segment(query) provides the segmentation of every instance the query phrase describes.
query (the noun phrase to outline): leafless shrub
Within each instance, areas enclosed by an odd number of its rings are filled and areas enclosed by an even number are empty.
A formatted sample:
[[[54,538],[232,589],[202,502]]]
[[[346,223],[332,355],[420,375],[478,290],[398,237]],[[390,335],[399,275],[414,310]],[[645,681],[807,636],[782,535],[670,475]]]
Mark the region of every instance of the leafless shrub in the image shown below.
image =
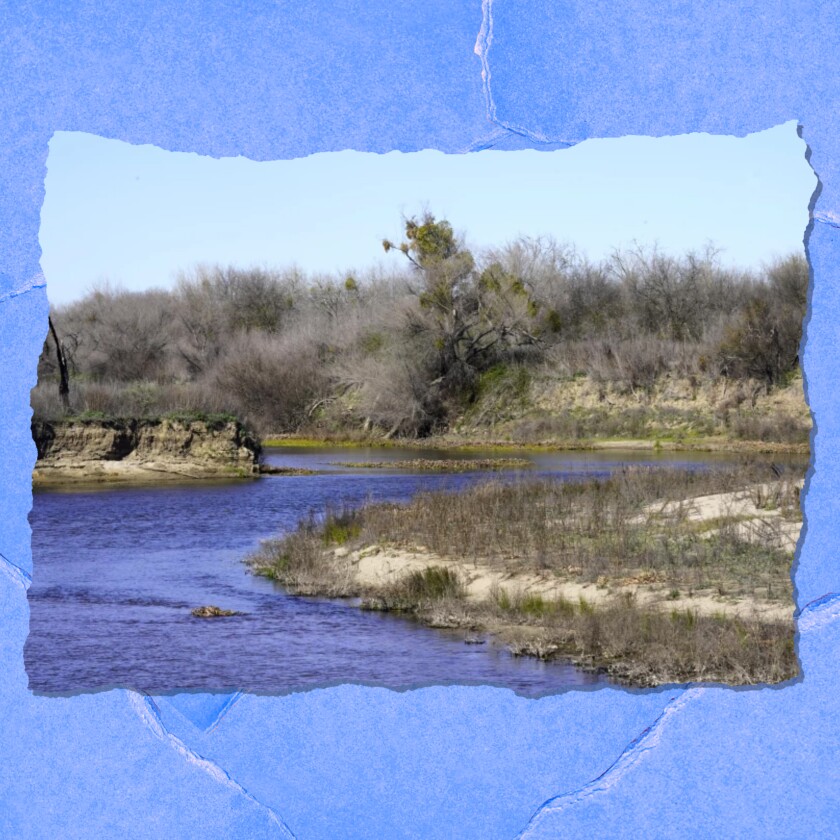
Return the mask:
[[[774,262],[767,270],[767,284],[757,289],[742,309],[733,316],[717,348],[718,364],[725,375],[737,378],[754,378],[764,382],[768,390],[786,377],[798,364],[809,277],[808,265],[803,256],[796,255]]]
[[[731,416],[729,422],[732,433],[739,439],[757,441],[768,441],[788,443],[808,443],[811,427],[795,417],[783,412],[778,412],[771,415],[759,415],[753,412],[738,411]]]
[[[486,376],[502,369],[536,372],[542,364],[555,375],[582,376],[647,400],[664,376],[703,379],[758,377],[770,388],[784,382],[796,366],[808,281],[807,263],[800,255],[776,262],[759,273],[740,273],[721,268],[712,249],[679,257],[637,248],[596,265],[554,240],[521,238],[507,246],[473,255],[448,224],[430,216],[406,221],[406,242],[394,246],[410,259],[400,269],[306,277],[298,271],[200,265],[180,275],[175,290],[131,293],[104,284],[79,301],[51,313],[70,372],[70,411],[152,411],[178,394],[207,410],[246,411],[260,427],[281,433],[306,426],[327,434],[374,432],[392,436],[420,437],[447,429],[478,401],[495,398],[483,385]],[[782,419],[776,424],[732,416],[720,405],[718,421],[734,423],[735,434],[765,440],[800,440],[803,432]],[[32,395],[35,412],[59,413],[47,391],[59,383],[54,349],[47,341],[39,363],[39,389]],[[589,435],[590,420],[569,414],[544,421],[577,437]],[[497,402],[475,412],[475,421],[492,426],[505,414]],[[260,391],[246,396],[243,383],[247,381]],[[642,428],[641,414],[631,425]],[[527,413],[527,398],[518,407]]]
[[[227,351],[209,374],[213,389],[226,395],[231,408],[261,431],[295,429],[305,421],[310,407],[324,392],[325,385],[317,350],[305,337],[290,335],[274,337],[259,333],[241,335],[232,341]]]
[[[620,680],[634,685],[651,686],[671,682],[721,681],[731,684],[777,683],[794,677],[798,671],[794,645],[793,622],[771,622],[721,615],[705,616],[688,609],[674,609],[669,612],[645,609],[626,598],[617,598],[596,608],[582,609],[568,602],[561,608],[547,601],[539,614],[540,634],[511,632],[510,648],[515,654],[551,658],[571,655],[580,663],[600,668]],[[519,620],[525,625],[534,623],[535,617],[515,608],[502,612],[506,621]]]
[[[103,284],[80,301],[57,313],[54,320],[63,341],[71,372],[83,373],[95,379],[109,381],[159,380],[166,377],[168,356],[173,327],[169,295],[164,291],[128,292]]]
[[[691,251],[680,258],[664,254],[655,247],[648,249],[637,247],[627,251],[614,253],[610,263],[610,270],[623,291],[629,310],[638,326],[647,334],[678,341],[698,341],[702,338],[710,319],[743,301],[747,289],[751,284],[752,278],[743,278],[720,268],[714,248],[709,245],[700,253]]]

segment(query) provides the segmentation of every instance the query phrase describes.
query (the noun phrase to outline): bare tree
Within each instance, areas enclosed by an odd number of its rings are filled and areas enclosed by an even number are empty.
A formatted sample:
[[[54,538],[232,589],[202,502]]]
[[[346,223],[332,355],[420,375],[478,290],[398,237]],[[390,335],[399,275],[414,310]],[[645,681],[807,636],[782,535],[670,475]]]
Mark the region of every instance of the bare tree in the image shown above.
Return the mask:
[[[54,340],[56,357],[59,371],[59,395],[65,410],[69,411],[70,407],[69,388],[69,376],[67,363],[63,349],[57,333],[51,316],[48,316],[48,321],[49,329]]]
[[[539,343],[539,327],[537,323],[540,307],[519,276],[507,271],[501,263],[492,260],[480,271],[472,254],[455,234],[449,221],[437,219],[427,211],[420,219],[405,219],[405,240],[396,246],[390,239],[383,242],[384,251],[399,250],[407,259],[420,283],[411,289],[417,297],[418,308],[408,313],[407,332],[413,336],[427,334],[436,352],[436,362],[429,373],[433,376],[427,388],[429,407],[444,407],[453,401],[472,395],[478,373],[492,365],[507,352],[524,347],[536,347]]]

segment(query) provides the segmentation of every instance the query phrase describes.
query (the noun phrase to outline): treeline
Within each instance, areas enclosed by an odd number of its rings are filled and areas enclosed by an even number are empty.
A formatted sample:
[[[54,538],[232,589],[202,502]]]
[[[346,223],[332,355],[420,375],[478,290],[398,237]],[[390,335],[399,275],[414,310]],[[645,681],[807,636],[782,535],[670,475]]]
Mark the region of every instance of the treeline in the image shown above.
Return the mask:
[[[75,303],[53,309],[52,320],[70,378],[69,401],[60,399],[58,357],[54,337],[47,335],[32,400],[36,418],[54,419],[63,415],[150,416],[176,411],[237,414],[262,434],[316,429],[357,429],[416,438],[441,431],[480,394],[483,379],[501,366],[525,370],[548,369],[563,376],[582,375],[634,391],[650,390],[663,374],[696,379],[752,379],[771,390],[796,370],[808,285],[808,266],[802,254],[778,260],[757,273],[723,268],[712,249],[673,258],[654,249],[624,251],[596,264],[551,240],[526,238],[474,255],[446,222],[427,215],[406,221],[404,241],[382,243],[395,257],[394,270],[357,276],[307,277],[297,270],[200,266],[182,274],[171,291],[128,292],[103,285]]]

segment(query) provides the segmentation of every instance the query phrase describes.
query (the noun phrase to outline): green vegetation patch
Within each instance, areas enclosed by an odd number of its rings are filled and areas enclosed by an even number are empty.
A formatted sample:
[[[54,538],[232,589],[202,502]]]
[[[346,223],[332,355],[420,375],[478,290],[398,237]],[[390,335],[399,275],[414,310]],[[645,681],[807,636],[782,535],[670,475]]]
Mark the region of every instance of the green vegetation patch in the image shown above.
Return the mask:
[[[430,600],[439,600],[447,598],[461,598],[464,594],[464,587],[458,573],[449,568],[441,566],[434,566],[412,572],[402,581],[396,585],[399,592],[405,596],[418,602]]]
[[[329,513],[321,529],[321,537],[324,545],[341,546],[360,535],[361,530],[361,524],[353,511],[346,511],[339,513]]]

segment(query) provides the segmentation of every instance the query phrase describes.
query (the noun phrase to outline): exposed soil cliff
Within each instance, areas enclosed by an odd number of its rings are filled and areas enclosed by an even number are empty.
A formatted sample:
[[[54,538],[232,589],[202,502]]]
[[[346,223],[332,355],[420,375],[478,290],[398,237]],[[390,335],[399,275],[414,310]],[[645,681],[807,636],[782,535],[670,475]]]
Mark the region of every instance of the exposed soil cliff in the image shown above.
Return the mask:
[[[514,443],[571,442],[610,440],[673,444],[690,448],[741,448],[748,444],[771,451],[776,448],[807,452],[810,417],[801,376],[794,376],[787,385],[767,391],[762,384],[751,380],[732,382],[721,379],[703,382],[661,375],[646,388],[633,389],[585,377],[565,378],[544,375],[531,377],[513,394],[509,376],[499,378],[453,426],[452,435],[475,439],[486,437]]]
[[[33,421],[32,432],[39,453],[32,481],[37,485],[81,481],[148,481],[245,477],[258,474],[259,442],[238,421],[226,418],[185,419],[164,417],[157,419],[122,419],[102,420],[78,419],[62,421]]]

